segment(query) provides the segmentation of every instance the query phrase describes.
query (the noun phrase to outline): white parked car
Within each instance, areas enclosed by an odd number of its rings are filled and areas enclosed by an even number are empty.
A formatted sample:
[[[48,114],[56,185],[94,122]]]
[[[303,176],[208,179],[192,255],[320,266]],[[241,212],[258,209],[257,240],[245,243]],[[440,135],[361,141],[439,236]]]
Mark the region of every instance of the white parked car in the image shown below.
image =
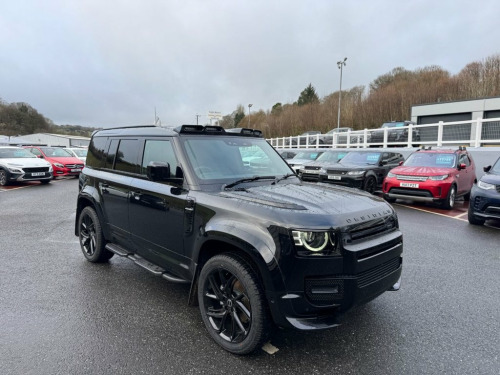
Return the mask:
[[[51,164],[46,160],[38,158],[27,150],[19,147],[4,146],[0,146],[0,186],[8,185],[10,182],[17,181],[21,182],[26,181],[39,181],[44,184],[49,183],[53,177],[53,170]]]
[[[71,155],[78,158],[84,162],[85,164],[88,150],[85,148],[64,148],[64,150],[68,151]]]

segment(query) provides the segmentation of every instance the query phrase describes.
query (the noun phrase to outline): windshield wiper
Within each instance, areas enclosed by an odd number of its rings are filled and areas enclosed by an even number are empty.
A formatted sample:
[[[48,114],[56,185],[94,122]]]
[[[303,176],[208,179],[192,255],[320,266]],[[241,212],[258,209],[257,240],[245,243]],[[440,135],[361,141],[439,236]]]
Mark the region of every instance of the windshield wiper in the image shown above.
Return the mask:
[[[228,189],[233,187],[239,184],[247,182],[251,182],[263,179],[276,179],[276,176],[252,176],[254,177],[245,178],[237,180],[231,183],[226,185],[222,188],[227,189]]]
[[[294,173],[289,173],[287,174],[286,174],[279,178],[276,178],[274,182],[272,183],[273,185],[276,184],[281,181],[290,177],[295,176],[297,175]]]

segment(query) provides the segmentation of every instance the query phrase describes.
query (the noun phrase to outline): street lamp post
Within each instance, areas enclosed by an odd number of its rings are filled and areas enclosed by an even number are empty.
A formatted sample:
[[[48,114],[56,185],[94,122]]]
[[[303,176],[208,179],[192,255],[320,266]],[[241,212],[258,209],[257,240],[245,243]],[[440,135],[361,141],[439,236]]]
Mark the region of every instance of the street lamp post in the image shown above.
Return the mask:
[[[346,64],[347,57],[345,57],[343,61],[338,61],[337,63],[338,67],[340,70],[340,87],[339,96],[338,115],[337,127],[339,130],[340,124],[340,117],[341,99],[342,80],[343,65],[344,67]]]
[[[250,108],[251,108],[253,104],[248,104],[249,111],[248,114],[249,116],[248,121],[248,125],[250,129]]]

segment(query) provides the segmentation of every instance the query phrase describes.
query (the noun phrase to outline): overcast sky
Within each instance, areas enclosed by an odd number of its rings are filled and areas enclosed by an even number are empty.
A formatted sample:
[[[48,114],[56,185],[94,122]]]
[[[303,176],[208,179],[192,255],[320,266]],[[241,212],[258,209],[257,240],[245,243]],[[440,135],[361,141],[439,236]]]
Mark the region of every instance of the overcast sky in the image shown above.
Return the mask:
[[[405,0],[323,0],[298,1],[174,0],[2,0],[0,6],[0,98],[7,102],[26,102],[57,124],[72,124],[99,127],[153,123],[155,107],[163,125],[196,124],[196,117],[214,110],[228,115],[241,103],[248,114],[248,104],[253,104],[252,110],[269,110],[276,102],[293,103],[309,82],[315,87],[319,96],[323,97],[339,89],[340,75],[336,62],[347,56],[347,64],[343,71],[342,88],[347,89],[360,85],[368,86],[371,81],[399,66],[411,70],[437,64],[454,75],[469,63],[500,53],[500,0]],[[207,117],[202,116],[199,123],[207,123]]]

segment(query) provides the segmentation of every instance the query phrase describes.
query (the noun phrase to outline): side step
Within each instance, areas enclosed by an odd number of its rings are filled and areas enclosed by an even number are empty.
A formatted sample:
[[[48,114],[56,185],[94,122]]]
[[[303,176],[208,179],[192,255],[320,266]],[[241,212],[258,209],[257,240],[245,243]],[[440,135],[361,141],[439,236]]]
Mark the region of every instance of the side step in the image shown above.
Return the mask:
[[[176,283],[190,283],[190,281],[172,275],[165,270],[161,267],[154,264],[139,256],[116,244],[109,243],[104,247],[108,250],[119,256],[128,258],[133,261],[139,266],[143,268],[157,276],[160,276],[165,279],[171,282]]]

